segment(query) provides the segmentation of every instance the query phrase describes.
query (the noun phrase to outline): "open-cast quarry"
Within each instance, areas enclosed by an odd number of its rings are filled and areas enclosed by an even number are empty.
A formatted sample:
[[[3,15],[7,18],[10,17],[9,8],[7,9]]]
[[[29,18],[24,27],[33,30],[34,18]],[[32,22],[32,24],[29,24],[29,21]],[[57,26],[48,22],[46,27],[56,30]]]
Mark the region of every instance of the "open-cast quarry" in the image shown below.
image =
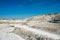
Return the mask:
[[[44,15],[31,17],[23,20],[0,20],[0,40],[60,40],[60,14],[50,14],[48,15]]]

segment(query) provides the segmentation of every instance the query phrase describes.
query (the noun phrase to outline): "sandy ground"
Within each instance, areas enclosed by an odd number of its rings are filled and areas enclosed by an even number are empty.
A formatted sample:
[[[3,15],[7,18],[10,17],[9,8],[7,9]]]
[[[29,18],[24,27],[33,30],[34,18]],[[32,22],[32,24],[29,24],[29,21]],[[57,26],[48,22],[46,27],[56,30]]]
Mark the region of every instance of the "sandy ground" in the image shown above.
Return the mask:
[[[22,29],[27,30],[33,33],[35,33],[39,35],[43,35],[49,38],[54,39],[60,39],[60,35],[55,34],[45,31],[38,29],[32,28],[28,26],[24,25],[16,24],[0,24],[0,40],[25,40],[25,39],[18,35],[13,33],[11,33],[14,29],[16,27]],[[12,27],[13,26],[15,27]],[[27,32],[27,34],[28,34],[28,33]]]
[[[8,33],[11,32],[13,29],[10,25],[6,24],[0,24],[0,40],[26,40],[21,37],[13,33]]]

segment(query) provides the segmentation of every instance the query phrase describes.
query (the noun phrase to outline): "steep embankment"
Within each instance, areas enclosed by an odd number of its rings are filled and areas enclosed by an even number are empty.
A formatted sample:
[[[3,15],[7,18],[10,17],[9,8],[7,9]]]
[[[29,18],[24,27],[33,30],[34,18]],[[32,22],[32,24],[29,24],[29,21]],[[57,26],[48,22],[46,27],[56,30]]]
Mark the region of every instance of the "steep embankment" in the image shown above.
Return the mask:
[[[60,14],[50,14],[48,15],[36,16],[30,18],[25,21],[27,22],[23,24],[27,25],[30,26],[30,27],[40,29],[50,32],[57,34],[59,34],[60,36]]]

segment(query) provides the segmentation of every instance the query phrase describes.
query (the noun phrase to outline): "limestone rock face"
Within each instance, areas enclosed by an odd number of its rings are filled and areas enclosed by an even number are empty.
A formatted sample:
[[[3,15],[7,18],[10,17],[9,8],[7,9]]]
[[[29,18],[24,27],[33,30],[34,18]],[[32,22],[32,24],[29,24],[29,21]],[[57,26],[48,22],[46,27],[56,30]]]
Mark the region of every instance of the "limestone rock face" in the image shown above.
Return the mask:
[[[27,20],[25,24],[31,27],[44,30],[54,33],[56,33],[60,35],[60,14],[48,14],[48,15],[36,16],[32,17]]]
[[[59,23],[60,21],[60,14],[53,14],[49,15],[45,15],[37,16],[32,17],[27,20],[27,24],[30,22],[34,23],[33,22],[33,21],[36,22],[40,22],[38,23],[44,22],[51,23],[49,22],[54,23],[56,23],[54,22]]]

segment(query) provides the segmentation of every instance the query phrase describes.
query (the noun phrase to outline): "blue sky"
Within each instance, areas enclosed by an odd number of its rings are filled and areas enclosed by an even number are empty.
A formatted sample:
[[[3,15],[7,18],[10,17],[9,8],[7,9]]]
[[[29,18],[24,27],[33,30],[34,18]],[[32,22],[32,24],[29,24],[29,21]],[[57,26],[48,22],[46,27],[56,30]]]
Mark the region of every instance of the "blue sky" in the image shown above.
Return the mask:
[[[29,17],[38,15],[51,13],[60,12],[60,0],[0,0],[0,18],[28,18]]]

